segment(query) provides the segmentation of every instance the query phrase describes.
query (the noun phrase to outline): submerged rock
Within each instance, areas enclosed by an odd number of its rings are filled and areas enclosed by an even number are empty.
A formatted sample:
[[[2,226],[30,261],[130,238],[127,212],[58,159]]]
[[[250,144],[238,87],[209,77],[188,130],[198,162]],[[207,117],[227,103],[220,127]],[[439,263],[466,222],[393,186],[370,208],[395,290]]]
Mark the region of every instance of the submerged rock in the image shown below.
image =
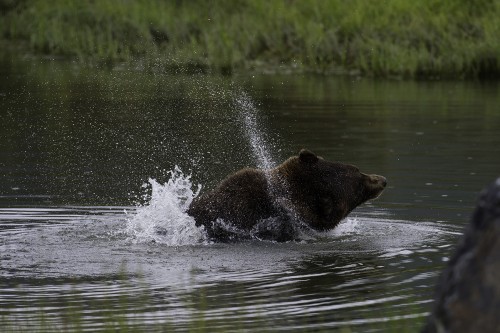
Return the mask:
[[[433,311],[423,332],[500,332],[500,177],[485,190],[481,194],[470,224],[466,228],[465,233],[448,265],[441,275],[436,291],[436,302]]]

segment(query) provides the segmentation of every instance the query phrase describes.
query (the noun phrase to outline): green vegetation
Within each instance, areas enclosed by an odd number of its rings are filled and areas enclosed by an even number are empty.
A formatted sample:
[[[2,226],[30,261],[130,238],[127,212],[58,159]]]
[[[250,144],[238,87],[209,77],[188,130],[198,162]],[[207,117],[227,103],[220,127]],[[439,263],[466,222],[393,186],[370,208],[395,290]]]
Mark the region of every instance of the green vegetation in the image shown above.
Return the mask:
[[[357,73],[374,76],[480,78],[500,76],[500,0],[434,0],[418,1],[396,0],[377,1],[373,0],[313,0],[309,1],[289,0],[211,0],[172,1],[152,0],[111,0],[89,1],[57,0],[0,0],[0,31],[2,39],[10,45],[23,44],[36,53],[75,58],[86,64],[106,64],[129,63],[148,69],[159,69],[185,67],[208,71],[230,72],[237,69],[304,71],[327,73]]]

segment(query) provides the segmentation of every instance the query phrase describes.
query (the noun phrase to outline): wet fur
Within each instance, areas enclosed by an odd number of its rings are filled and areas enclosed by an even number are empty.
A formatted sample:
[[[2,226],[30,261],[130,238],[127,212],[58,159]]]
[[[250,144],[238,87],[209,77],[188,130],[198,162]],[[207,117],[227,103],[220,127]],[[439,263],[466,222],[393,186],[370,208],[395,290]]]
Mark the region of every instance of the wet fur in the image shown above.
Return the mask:
[[[277,167],[271,170],[243,169],[227,177],[214,189],[195,199],[188,210],[188,214],[194,217],[198,226],[204,225],[211,240],[228,241],[246,237],[253,237],[285,241],[298,237],[296,227],[301,225],[319,231],[331,230],[356,207],[366,201],[378,197],[386,185],[386,180],[383,176],[362,174],[355,166],[327,161],[306,150],[302,150],[298,156],[293,156]]]

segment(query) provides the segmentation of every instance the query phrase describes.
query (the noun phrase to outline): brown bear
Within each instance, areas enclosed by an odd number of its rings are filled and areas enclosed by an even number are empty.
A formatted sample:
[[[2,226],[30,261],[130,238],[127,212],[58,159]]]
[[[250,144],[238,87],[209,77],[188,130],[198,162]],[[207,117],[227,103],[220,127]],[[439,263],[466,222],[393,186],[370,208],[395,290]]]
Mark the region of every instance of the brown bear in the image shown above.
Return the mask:
[[[197,227],[203,225],[211,239],[217,241],[229,241],[241,238],[254,238],[286,241],[300,238],[300,231],[306,229],[318,231],[325,231],[333,228],[355,208],[366,201],[378,197],[386,186],[386,177],[361,173],[357,167],[351,165],[327,161],[304,148],[297,156],[291,157],[274,169],[262,170],[245,168],[227,177],[214,189],[195,198],[186,212],[195,219]]]

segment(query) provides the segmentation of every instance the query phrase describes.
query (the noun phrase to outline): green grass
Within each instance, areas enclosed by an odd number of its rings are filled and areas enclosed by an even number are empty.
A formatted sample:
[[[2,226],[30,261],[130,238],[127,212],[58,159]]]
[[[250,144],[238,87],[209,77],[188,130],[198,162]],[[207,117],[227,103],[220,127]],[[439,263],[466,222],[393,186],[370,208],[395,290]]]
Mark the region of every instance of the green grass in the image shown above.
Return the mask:
[[[371,76],[480,78],[500,76],[500,0],[432,0],[418,1],[396,0],[312,0],[308,1],[290,0],[217,0],[166,1],[156,0],[110,0],[88,1],[56,0],[0,0],[0,32],[3,39],[15,44],[22,43],[35,53],[74,58],[85,64],[140,63],[144,69],[162,69],[176,67],[189,67],[205,71],[218,71],[229,73],[235,70],[267,70],[308,71],[326,73],[359,73]]]

